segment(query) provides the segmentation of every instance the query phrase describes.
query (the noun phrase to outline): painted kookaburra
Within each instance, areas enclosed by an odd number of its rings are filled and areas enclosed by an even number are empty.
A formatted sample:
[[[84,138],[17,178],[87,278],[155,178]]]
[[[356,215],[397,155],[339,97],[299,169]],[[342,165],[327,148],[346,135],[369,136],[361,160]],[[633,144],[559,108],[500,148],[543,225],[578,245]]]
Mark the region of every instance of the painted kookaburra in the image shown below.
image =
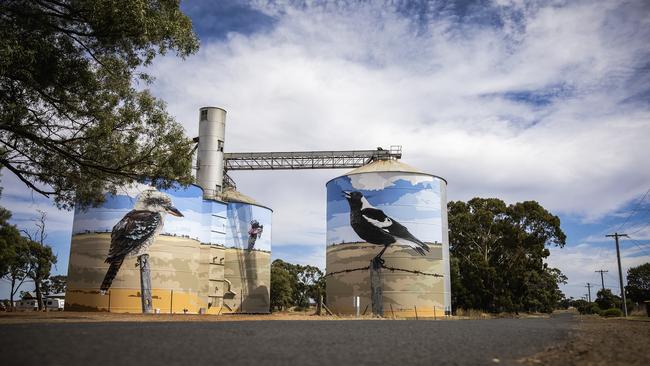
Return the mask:
[[[169,196],[154,189],[149,189],[140,194],[133,210],[129,212],[113,227],[111,235],[111,243],[108,255],[105,262],[111,264],[99,289],[104,292],[109,289],[124,260],[128,256],[139,256],[145,253],[162,229],[166,212],[179,217],[184,216],[173,205]]]

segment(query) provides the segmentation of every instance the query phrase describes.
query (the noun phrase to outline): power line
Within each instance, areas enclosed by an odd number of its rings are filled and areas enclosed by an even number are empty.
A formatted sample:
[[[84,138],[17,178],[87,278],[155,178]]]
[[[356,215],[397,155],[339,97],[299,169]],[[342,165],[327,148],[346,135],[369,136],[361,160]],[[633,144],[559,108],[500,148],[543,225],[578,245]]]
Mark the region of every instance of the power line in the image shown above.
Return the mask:
[[[640,243],[633,239],[628,236],[627,238],[631,241],[632,241],[635,246],[641,250],[641,252],[648,256],[650,256],[650,252],[648,252],[643,248],[640,245]]]
[[[620,231],[628,221],[635,213],[636,215],[637,210],[642,202],[643,202],[650,191],[650,187],[645,193],[641,199],[641,200],[638,201],[633,210],[627,217],[625,220],[616,231]]]
[[[640,228],[635,231],[630,233],[630,235],[633,235],[639,232],[644,229],[650,225],[650,221],[644,225]]]

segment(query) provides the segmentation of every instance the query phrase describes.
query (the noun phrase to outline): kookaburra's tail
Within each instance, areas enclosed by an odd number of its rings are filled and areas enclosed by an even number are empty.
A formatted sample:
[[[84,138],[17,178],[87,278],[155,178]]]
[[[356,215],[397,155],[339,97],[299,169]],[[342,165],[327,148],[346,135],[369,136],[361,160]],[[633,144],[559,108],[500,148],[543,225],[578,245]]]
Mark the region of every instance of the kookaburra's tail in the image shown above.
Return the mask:
[[[110,262],[110,266],[108,269],[100,288],[102,292],[108,291],[122,264],[124,260],[124,258]]]

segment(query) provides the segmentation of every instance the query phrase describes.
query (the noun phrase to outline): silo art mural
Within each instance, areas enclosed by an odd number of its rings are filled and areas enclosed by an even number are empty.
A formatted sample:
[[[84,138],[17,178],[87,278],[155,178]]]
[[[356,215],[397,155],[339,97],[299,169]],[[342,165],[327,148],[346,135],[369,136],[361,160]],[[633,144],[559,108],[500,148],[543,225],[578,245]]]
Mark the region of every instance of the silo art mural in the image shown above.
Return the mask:
[[[136,264],[138,255],[149,254],[153,307],[157,311],[168,313],[268,312],[268,289],[270,285],[271,209],[242,203],[203,199],[203,191],[198,186],[178,187],[162,191],[145,185],[134,185],[115,195],[107,194],[104,203],[98,207],[75,211],[66,297],[66,310],[126,312],[141,312],[140,272]]]
[[[448,256],[446,202],[446,182],[441,178],[419,172],[399,162],[388,161],[371,164],[334,179],[327,183],[327,291],[328,306],[335,312],[353,313],[353,297],[360,296],[362,311],[371,304],[370,287],[369,262],[374,258],[379,259],[383,266],[381,278],[383,294],[383,306],[386,315],[394,314],[404,316],[417,310],[422,316],[443,314],[450,307],[448,268]]]

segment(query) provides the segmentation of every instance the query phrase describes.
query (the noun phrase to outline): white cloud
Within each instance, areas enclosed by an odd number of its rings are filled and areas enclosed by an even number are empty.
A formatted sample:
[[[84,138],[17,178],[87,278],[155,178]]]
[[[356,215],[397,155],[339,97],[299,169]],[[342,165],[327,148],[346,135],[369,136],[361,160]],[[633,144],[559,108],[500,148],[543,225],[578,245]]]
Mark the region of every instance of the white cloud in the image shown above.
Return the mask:
[[[608,4],[585,3],[558,7],[553,6],[528,9],[518,33],[483,26],[454,31],[451,19],[437,19],[424,35],[417,35],[408,19],[384,8],[371,5],[357,6],[354,13],[330,5],[266,10],[279,16],[276,28],[269,33],[244,36],[232,33],[228,39],[205,44],[199,54],[183,62],[175,58],[163,58],[151,69],[158,78],[153,90],[169,102],[169,108],[195,135],[198,106],[219,104],[229,110],[226,148],[231,151],[294,150],[367,148],[398,143],[404,144],[404,160],[425,171],[448,177],[450,199],[466,199],[478,195],[503,197],[509,201],[535,199],[555,212],[572,213],[594,218],[614,210],[638,193],[650,179],[650,170],[637,168],[646,164],[645,138],[650,130],[650,113],[636,104],[620,104],[626,95],[625,83],[644,62],[637,57],[648,48],[641,34],[649,34],[647,24],[635,30],[623,23],[610,24],[611,18],[630,11]],[[542,90],[552,93],[557,89],[568,89],[567,95],[541,106],[505,99],[501,93]],[[324,203],[312,197],[300,197],[321,210]],[[634,170],[634,179],[620,180]],[[295,184],[309,183],[300,177]],[[267,173],[250,173],[260,177]]]
[[[278,20],[273,30],[248,36],[231,34],[225,40],[205,42],[199,54],[182,62],[172,57],[161,59],[150,69],[157,78],[153,91],[169,103],[169,110],[184,123],[191,136],[197,132],[197,109],[204,105],[219,105],[228,110],[226,150],[231,151],[268,151],[354,149],[403,144],[404,161],[422,170],[448,179],[449,200],[468,199],[475,196],[500,197],[507,201],[536,200],[555,213],[577,216],[589,222],[616,210],[644,190],[650,178],[645,141],[650,134],[650,112],[644,102],[625,100],[646,87],[631,82],[647,60],[650,26],[635,4],[580,2],[561,6],[501,1],[499,11],[504,27],[457,25],[455,17],[434,16],[423,32],[408,18],[376,3],[344,6],[308,4],[301,9],[259,2],[258,7]],[[234,174],[241,190],[274,208],[274,244],[325,245],[325,182],[343,172],[332,171],[302,172],[244,172]],[[541,94],[541,103],[521,102],[518,98],[534,99]]]
[[[614,243],[611,239],[610,242],[596,245],[584,243],[574,246],[568,246],[561,249],[557,248],[551,248],[551,254],[548,260],[549,266],[559,268],[569,279],[567,284],[559,286],[567,296],[579,298],[587,291],[586,284],[590,283],[595,285],[596,290],[592,290],[592,299],[601,286],[600,274],[594,271],[603,269],[609,271],[604,279],[605,287],[611,289],[615,293],[620,293],[619,287],[618,268]],[[628,241],[621,241],[621,261],[623,273],[625,277],[628,269],[648,262],[650,250],[648,247],[640,247],[632,244]]]
[[[245,36],[233,33],[224,39],[204,42],[200,53],[183,61],[170,56],[156,61],[150,70],[157,78],[151,90],[168,102],[169,111],[184,124],[190,136],[197,135],[199,106],[220,105],[228,111],[226,151],[266,151],[363,149],[402,143],[405,163],[447,179],[449,200],[466,199],[476,196],[504,198],[507,202],[535,199],[551,211],[593,221],[617,210],[648,187],[647,139],[650,134],[650,113],[647,102],[647,67],[650,27],[644,2],[601,2],[581,1],[564,4],[499,0],[495,11],[503,27],[458,23],[458,16],[427,14],[421,19],[431,19],[425,27],[377,2],[339,7],[331,3],[294,8],[258,0],[255,6],[278,19],[272,31]],[[295,244],[325,247],[325,182],[344,171],[234,172],[240,190],[274,209],[273,246]],[[557,258],[571,258],[573,248],[564,248]],[[579,259],[562,263],[572,268]]]
[[[12,212],[12,222],[17,225],[20,229],[27,230],[31,232],[35,229],[35,220],[39,219],[41,211],[46,213],[46,228],[49,234],[59,231],[70,232],[72,228],[73,212],[69,211],[62,211],[53,206],[50,200],[37,193],[33,192],[22,183],[18,179],[15,175],[8,171],[2,170],[1,184],[3,188],[2,193],[2,206],[6,208]]]

